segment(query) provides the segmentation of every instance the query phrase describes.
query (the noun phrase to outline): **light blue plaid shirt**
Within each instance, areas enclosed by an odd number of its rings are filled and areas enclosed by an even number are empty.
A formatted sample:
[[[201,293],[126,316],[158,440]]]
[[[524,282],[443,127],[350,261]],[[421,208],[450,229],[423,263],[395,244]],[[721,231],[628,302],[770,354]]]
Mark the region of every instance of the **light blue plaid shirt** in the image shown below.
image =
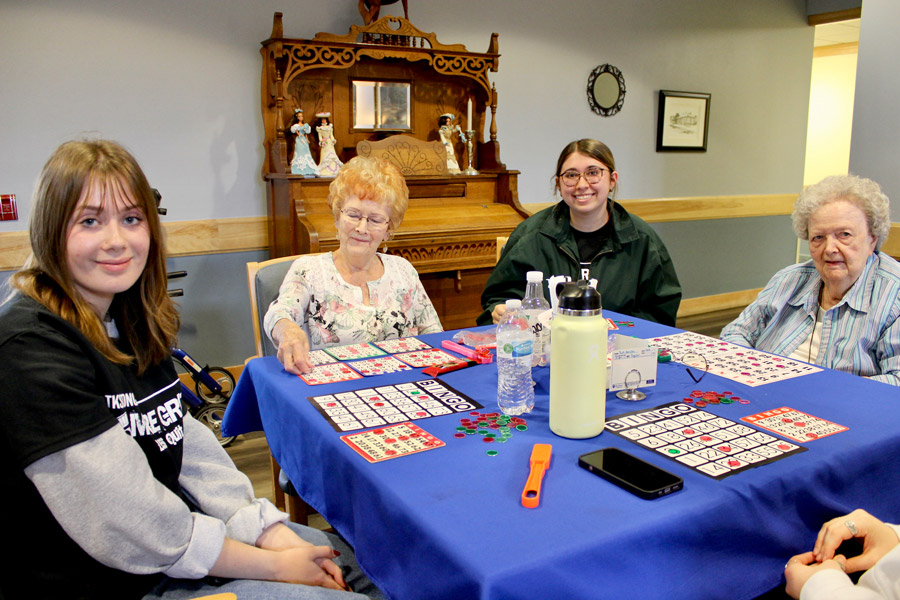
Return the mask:
[[[822,325],[820,347],[815,363],[833,369],[865,376],[900,387],[900,263],[878,251],[868,258],[862,274],[837,305],[826,311]],[[754,302],[720,332],[722,340],[789,357],[811,334],[815,323],[821,279],[811,260],[801,264],[792,265],[776,273]]]

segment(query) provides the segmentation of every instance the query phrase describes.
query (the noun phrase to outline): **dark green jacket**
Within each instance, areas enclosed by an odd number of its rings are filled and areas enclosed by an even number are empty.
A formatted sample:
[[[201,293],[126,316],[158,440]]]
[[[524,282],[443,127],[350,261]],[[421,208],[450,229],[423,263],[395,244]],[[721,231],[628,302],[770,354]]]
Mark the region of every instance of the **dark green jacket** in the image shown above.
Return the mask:
[[[681,295],[681,289],[672,261],[664,244],[655,231],[640,218],[629,214],[622,206],[610,200],[610,211],[615,234],[591,262],[588,279],[596,277],[604,309],[674,326]],[[508,299],[524,297],[527,270],[543,271],[545,279],[555,275],[568,275],[574,280],[583,279],[576,242],[571,232],[568,206],[562,201],[555,206],[540,211],[520,224],[511,235],[497,265],[489,278],[481,298],[484,311],[477,319],[478,324],[490,324],[493,307]],[[544,295],[549,300],[548,290],[544,284]]]

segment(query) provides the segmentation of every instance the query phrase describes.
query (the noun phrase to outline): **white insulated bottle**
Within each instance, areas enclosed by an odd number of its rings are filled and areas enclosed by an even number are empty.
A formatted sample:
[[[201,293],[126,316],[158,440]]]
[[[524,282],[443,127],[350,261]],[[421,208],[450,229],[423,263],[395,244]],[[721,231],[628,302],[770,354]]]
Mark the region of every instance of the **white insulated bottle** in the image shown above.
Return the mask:
[[[549,424],[551,431],[562,437],[578,439],[594,437],[603,432],[605,424],[607,333],[607,322],[603,316],[600,295],[587,281],[559,284],[557,291],[559,299],[558,312],[553,318],[551,335],[553,350],[553,359],[550,366],[550,391]]]

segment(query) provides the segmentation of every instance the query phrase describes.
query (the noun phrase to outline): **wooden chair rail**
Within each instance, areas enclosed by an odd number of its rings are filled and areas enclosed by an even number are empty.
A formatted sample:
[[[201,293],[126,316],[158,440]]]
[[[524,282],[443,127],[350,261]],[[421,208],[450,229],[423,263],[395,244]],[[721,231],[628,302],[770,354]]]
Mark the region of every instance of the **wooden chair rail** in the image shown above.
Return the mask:
[[[716,196],[710,197],[631,200],[620,201],[629,211],[640,216],[649,222],[677,222],[681,221],[789,215],[795,194],[766,196]],[[247,217],[245,218],[196,220],[163,223],[167,233],[168,256],[186,256],[264,250],[269,247],[267,217]],[[13,270],[19,268],[28,257],[30,250],[27,231],[0,232],[0,270]],[[900,258],[900,223],[893,223],[891,234],[881,250],[896,258]],[[522,204],[526,211],[533,213],[551,204]]]

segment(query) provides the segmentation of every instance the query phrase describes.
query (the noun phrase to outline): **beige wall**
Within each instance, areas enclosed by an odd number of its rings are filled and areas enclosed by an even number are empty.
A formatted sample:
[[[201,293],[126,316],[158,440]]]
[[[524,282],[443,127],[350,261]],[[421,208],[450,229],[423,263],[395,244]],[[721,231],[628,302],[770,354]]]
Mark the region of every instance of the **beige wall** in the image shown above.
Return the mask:
[[[802,183],[813,31],[806,23],[805,0],[697,0],[673,2],[646,0],[569,0],[563,7],[535,0],[500,0],[478,3],[467,0],[412,3],[411,22],[447,43],[462,43],[474,51],[485,51],[493,32],[500,33],[500,70],[491,76],[500,95],[497,116],[502,161],[520,172],[519,195],[523,203],[552,202],[550,181],[557,154],[571,140],[588,136],[606,141],[614,151],[620,176],[620,198],[753,196],[797,193]],[[361,20],[353,1],[213,0],[0,0],[0,38],[3,44],[0,77],[0,192],[18,194],[21,221],[0,223],[0,234],[11,234],[20,246],[33,184],[43,162],[60,141],[86,135],[115,138],[133,150],[170,211],[164,221],[192,230],[224,232],[233,220],[265,217],[265,195],[260,175],[263,152],[260,110],[260,42],[271,32],[273,12],[283,10],[285,35],[310,38],[320,31],[343,33]],[[784,216],[654,224],[668,246],[688,298],[759,287],[793,258],[790,228]],[[232,251],[217,238],[210,241],[221,254],[178,257],[169,268],[185,268],[182,343],[212,364],[236,364],[252,352],[243,261],[260,259],[261,251]],[[658,90],[663,89],[712,93],[709,146],[707,153],[659,153],[655,150]],[[609,62],[624,71],[627,89],[624,110],[609,119],[592,113],[585,97],[587,77],[597,65]],[[753,253],[736,268],[731,248]],[[391,4],[388,15],[403,10]]]

